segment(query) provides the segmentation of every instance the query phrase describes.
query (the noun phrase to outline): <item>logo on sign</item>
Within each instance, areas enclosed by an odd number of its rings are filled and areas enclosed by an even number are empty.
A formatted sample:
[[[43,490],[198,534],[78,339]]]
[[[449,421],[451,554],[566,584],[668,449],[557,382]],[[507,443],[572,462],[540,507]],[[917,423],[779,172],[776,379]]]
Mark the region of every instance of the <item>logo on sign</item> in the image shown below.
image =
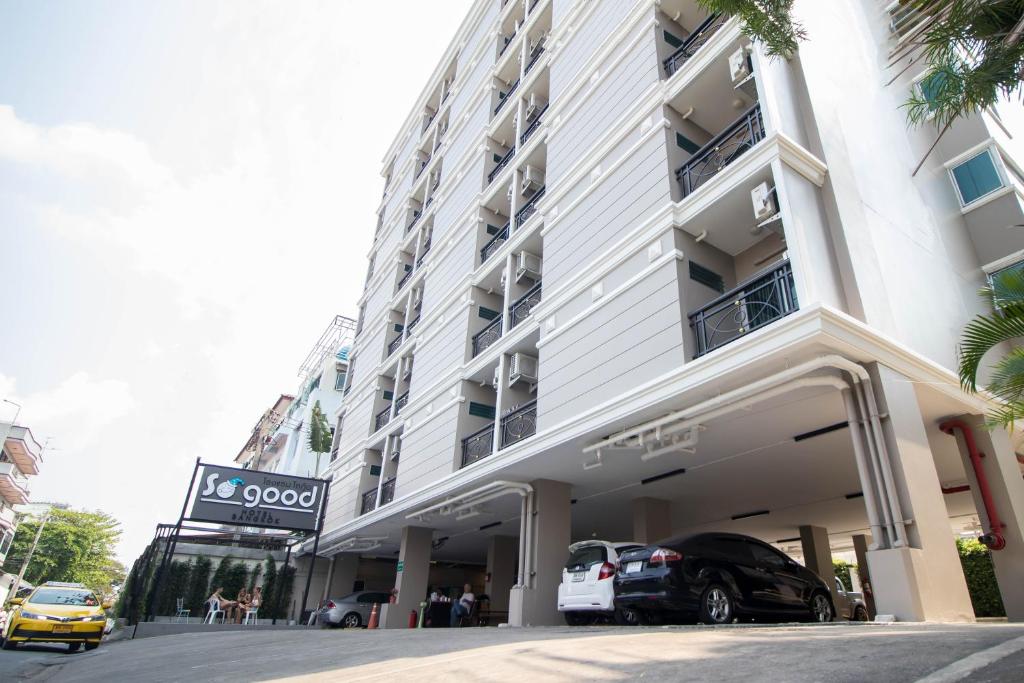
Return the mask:
[[[253,508],[258,507],[292,512],[315,513],[314,506],[317,500],[318,486],[314,485],[303,492],[290,487],[264,486],[254,483],[246,484],[242,478],[237,476],[225,481],[219,481],[221,477],[220,473],[211,473],[206,477],[204,490],[200,493],[200,500],[209,503],[216,503]],[[234,498],[241,487],[241,501]]]

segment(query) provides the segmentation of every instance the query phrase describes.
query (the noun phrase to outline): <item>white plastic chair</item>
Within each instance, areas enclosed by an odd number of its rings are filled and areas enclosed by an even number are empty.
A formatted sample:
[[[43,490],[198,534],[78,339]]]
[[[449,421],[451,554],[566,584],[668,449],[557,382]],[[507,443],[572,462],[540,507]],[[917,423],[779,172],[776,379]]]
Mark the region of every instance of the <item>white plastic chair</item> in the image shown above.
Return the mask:
[[[185,618],[185,623],[188,623],[188,618],[189,620],[191,610],[184,607],[184,598],[176,598],[176,610],[174,619],[176,623],[180,623],[181,618]]]
[[[258,625],[258,608],[250,608],[246,610],[243,622],[243,625],[248,625],[250,622],[250,616],[252,619],[252,625]]]
[[[221,617],[221,623],[226,623],[226,613],[220,608],[220,604],[218,600],[211,600],[207,602],[208,612],[204,621],[207,624],[214,624],[218,615]]]

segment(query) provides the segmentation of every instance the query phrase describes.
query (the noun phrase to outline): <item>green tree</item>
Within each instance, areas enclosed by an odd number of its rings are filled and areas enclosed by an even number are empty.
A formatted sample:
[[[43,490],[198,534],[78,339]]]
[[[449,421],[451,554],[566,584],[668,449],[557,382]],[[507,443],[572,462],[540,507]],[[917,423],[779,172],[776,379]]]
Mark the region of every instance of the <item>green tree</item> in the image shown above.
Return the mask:
[[[225,596],[233,600],[246,585],[248,577],[248,571],[246,565],[241,562],[233,562],[230,566],[227,572],[224,585],[225,589]]]
[[[209,557],[201,556],[196,559],[190,576],[185,605],[191,612],[191,616],[203,616],[204,612],[203,607],[206,600],[212,592],[210,588],[212,562]]]
[[[978,391],[978,377],[984,356],[990,351],[1008,342],[1013,343],[1024,336],[1024,269],[1004,270],[993,277],[991,285],[981,290],[981,295],[992,308],[992,313],[978,315],[967,324],[962,335],[959,351],[959,375],[962,387],[972,393]],[[1012,427],[1014,421],[1024,417],[1024,348],[1014,346],[1004,353],[992,366],[990,380],[984,388],[1001,400],[1001,405],[990,411],[988,419],[993,426]]]
[[[287,615],[292,593],[296,569],[292,564],[281,567],[278,571],[270,601],[272,608],[271,618],[283,618]]]
[[[277,564],[272,555],[268,554],[264,563],[263,570],[263,591],[264,605],[261,609],[261,613],[267,618],[273,618],[273,612],[274,610],[272,598],[276,589],[277,579],[278,574],[277,569]]]
[[[124,582],[126,577],[125,567],[116,560],[114,553],[122,532],[119,522],[105,513],[53,508],[50,513],[36,549],[26,570],[25,579],[34,584],[50,581],[81,582],[100,594],[108,595]],[[20,523],[3,568],[6,572],[17,573],[32,544],[41,519],[30,517]]]
[[[957,539],[956,543],[973,607],[977,617],[1002,617],[1006,615],[1000,592],[996,579],[989,549],[974,539]]]
[[[172,561],[155,604],[155,614],[170,615],[175,614],[177,598],[185,598],[189,585],[190,576],[193,568],[192,562],[187,561]]]
[[[332,437],[329,424],[321,408],[319,400],[314,403],[311,413],[308,437],[308,446],[311,451],[316,454],[316,465],[313,474],[314,476],[318,474],[320,469],[320,459],[322,454],[330,451],[332,444]]]

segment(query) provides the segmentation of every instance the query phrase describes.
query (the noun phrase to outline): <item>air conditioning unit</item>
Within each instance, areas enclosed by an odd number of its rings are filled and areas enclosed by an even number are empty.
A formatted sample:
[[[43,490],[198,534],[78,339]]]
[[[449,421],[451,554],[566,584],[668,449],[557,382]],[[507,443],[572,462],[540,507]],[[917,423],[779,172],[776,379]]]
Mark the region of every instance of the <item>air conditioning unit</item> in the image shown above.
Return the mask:
[[[510,203],[512,199],[514,191],[514,182],[509,185],[507,192],[507,198]]]
[[[544,185],[544,174],[541,170],[529,165],[527,165],[524,171],[521,186],[521,192],[525,195],[529,195],[534,193]]]
[[[516,283],[520,282],[525,277],[535,282],[541,280],[542,264],[542,258],[526,251],[518,252],[517,258],[516,275]]]
[[[496,392],[501,382],[500,367],[495,367],[493,375],[492,383],[492,387]]]
[[[728,60],[731,79],[734,86],[737,86],[751,76],[752,72],[752,66],[750,58],[750,47],[742,47],[730,55]]]
[[[532,41],[530,45],[530,52],[533,52],[544,45],[546,41],[547,37],[547,32],[540,34],[537,38]]]
[[[528,121],[532,121],[543,108],[546,104],[546,101],[536,93],[531,93],[529,97],[525,111],[525,114]]]
[[[422,291],[418,289],[414,291],[413,296],[412,304],[413,308],[420,306],[422,302]]]
[[[778,213],[778,207],[776,201],[774,188],[770,189],[767,182],[763,182],[751,190],[751,198],[755,220],[759,222],[763,221]]]
[[[522,381],[531,385],[531,390],[538,380],[538,358],[522,353],[518,352],[512,355],[510,367],[509,380],[510,387],[518,382]]]

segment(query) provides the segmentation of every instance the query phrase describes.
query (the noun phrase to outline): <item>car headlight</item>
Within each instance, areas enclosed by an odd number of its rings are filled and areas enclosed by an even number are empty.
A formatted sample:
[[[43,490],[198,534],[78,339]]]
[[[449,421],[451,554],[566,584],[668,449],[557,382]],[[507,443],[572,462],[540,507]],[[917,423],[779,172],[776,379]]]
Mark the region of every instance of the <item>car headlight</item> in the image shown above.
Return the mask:
[[[22,611],[19,616],[26,619],[43,620],[56,620],[55,618],[45,615]]]
[[[106,617],[103,613],[98,615],[88,616],[82,618],[82,621],[89,622],[93,622],[106,621]]]

